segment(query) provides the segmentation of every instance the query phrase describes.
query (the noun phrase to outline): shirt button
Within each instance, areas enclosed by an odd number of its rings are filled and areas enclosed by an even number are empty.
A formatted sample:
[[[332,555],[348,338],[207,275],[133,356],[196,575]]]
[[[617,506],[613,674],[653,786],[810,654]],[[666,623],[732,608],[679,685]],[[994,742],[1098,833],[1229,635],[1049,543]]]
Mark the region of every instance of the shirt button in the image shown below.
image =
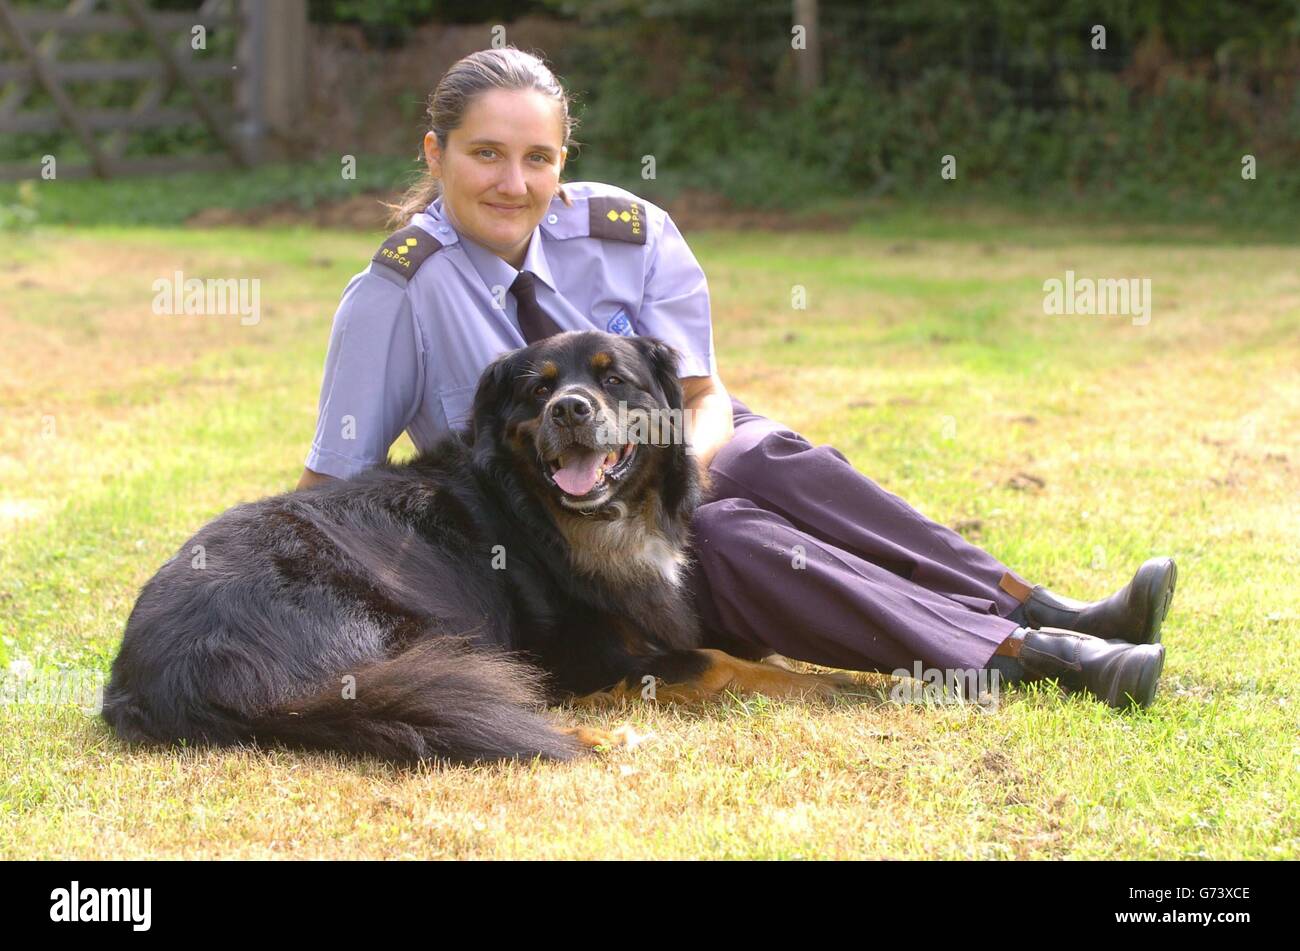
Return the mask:
[[[547,218],[547,222],[553,225],[558,222],[558,216],[554,214],[550,214]]]
[[[446,233],[450,230],[448,226],[444,225],[439,226],[437,230],[441,233]]]

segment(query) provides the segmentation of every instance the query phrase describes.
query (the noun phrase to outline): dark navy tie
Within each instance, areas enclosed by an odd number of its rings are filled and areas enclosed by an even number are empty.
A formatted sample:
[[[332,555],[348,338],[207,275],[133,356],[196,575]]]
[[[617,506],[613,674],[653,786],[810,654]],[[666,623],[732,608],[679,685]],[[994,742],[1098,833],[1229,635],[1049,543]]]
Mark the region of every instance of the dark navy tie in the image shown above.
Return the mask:
[[[520,271],[510,289],[517,301],[517,314],[519,325],[526,342],[530,344],[536,341],[562,332],[560,327],[548,316],[538,303],[534,275],[526,271]]]

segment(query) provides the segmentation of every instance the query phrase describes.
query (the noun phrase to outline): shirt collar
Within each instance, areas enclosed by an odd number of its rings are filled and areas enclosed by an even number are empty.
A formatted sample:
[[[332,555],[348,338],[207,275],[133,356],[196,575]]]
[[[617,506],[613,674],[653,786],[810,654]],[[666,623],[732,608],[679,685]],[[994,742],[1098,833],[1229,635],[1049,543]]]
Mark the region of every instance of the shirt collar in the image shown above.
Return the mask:
[[[445,223],[455,231],[462,247],[479,275],[488,287],[498,286],[511,287],[519,272],[515,268],[478,242],[458,232],[442,211],[442,199],[440,195],[427,209],[429,215]],[[542,230],[539,224],[531,235],[522,268],[532,273],[552,291],[556,289],[543,244]]]

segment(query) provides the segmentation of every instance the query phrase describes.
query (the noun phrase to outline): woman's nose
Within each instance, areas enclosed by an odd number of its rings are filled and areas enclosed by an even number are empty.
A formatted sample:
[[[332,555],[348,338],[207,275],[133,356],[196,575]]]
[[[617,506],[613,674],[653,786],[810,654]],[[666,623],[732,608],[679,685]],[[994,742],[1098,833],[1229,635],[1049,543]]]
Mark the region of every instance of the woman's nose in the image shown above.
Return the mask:
[[[517,196],[527,194],[526,181],[521,167],[512,163],[505,163],[502,177],[497,189],[504,195]]]

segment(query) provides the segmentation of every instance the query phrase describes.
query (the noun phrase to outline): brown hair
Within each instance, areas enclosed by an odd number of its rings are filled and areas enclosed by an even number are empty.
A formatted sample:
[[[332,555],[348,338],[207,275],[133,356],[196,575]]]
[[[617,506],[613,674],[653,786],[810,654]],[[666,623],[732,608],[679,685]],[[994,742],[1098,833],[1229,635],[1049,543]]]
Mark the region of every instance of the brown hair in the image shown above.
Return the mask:
[[[559,81],[540,57],[511,46],[477,51],[462,58],[448,69],[430,95],[427,106],[430,125],[441,149],[446,149],[448,134],[462,124],[467,110],[477,96],[492,89],[513,90],[536,90],[553,99],[560,106],[565,147],[569,146],[576,121],[570,114],[570,100]],[[412,215],[424,210],[441,193],[441,182],[426,169],[419,180],[404,194],[398,203],[387,205],[393,211],[388,222],[393,229],[405,226]],[[571,201],[562,184],[557,192],[566,204],[571,205]]]

